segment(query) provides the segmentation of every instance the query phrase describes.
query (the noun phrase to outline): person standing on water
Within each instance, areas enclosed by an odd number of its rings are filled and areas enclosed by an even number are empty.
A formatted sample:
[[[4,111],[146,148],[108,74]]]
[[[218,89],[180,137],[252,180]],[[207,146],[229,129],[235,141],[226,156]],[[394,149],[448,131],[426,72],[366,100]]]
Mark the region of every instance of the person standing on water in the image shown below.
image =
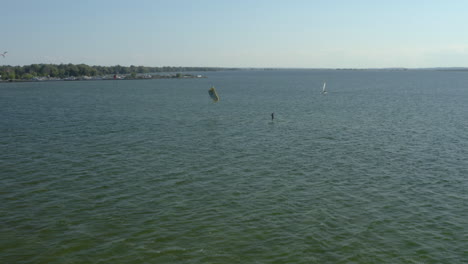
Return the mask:
[[[271,113],[271,118],[273,121],[274,117],[274,113]]]

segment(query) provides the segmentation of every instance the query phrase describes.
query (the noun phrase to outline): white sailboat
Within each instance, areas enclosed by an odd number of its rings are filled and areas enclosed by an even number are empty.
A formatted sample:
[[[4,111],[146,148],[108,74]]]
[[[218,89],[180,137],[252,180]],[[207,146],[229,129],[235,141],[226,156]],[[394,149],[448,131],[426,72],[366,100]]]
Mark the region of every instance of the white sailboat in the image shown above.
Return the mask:
[[[327,94],[326,87],[326,82],[324,82],[322,90],[322,94],[325,95]]]

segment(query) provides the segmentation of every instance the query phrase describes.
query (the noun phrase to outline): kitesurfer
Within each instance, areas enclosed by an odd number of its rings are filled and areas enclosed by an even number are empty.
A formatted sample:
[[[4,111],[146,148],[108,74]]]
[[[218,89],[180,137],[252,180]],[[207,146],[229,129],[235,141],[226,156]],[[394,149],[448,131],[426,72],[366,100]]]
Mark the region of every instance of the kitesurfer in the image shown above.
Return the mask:
[[[274,117],[274,113],[271,113],[271,118],[273,121]]]

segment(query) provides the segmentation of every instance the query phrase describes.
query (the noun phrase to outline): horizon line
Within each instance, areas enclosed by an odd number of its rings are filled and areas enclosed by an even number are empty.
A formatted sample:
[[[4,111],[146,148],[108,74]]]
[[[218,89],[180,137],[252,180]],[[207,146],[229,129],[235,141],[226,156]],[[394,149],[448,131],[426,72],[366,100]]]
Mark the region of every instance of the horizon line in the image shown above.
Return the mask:
[[[421,67],[356,67],[280,67],[271,67],[249,66],[236,67],[224,66],[167,66],[169,65],[161,66],[129,65],[129,66],[119,64],[111,65],[92,65],[84,63],[31,63],[33,64],[15,65],[0,65],[0,67],[21,67],[33,65],[69,65],[67,64],[78,65],[83,64],[92,67],[114,67],[118,66],[123,67],[140,67],[163,68],[167,67],[174,68],[207,68],[230,69],[256,69],[260,70],[265,69],[282,69],[286,70],[290,69],[301,70],[378,70],[395,69],[406,70],[429,69],[468,69],[468,66],[443,66]]]

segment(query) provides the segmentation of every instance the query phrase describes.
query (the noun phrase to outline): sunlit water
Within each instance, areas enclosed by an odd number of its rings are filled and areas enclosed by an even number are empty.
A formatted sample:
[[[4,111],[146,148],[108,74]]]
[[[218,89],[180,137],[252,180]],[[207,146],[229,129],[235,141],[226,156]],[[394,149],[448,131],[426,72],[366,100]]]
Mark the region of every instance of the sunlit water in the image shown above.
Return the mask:
[[[206,73],[207,79],[17,83],[0,83],[0,263],[468,263],[468,76],[466,72],[416,71],[285,71],[238,71]],[[221,99],[217,104],[211,102],[207,90],[214,84]],[[323,97],[320,92],[325,80],[329,93]]]

